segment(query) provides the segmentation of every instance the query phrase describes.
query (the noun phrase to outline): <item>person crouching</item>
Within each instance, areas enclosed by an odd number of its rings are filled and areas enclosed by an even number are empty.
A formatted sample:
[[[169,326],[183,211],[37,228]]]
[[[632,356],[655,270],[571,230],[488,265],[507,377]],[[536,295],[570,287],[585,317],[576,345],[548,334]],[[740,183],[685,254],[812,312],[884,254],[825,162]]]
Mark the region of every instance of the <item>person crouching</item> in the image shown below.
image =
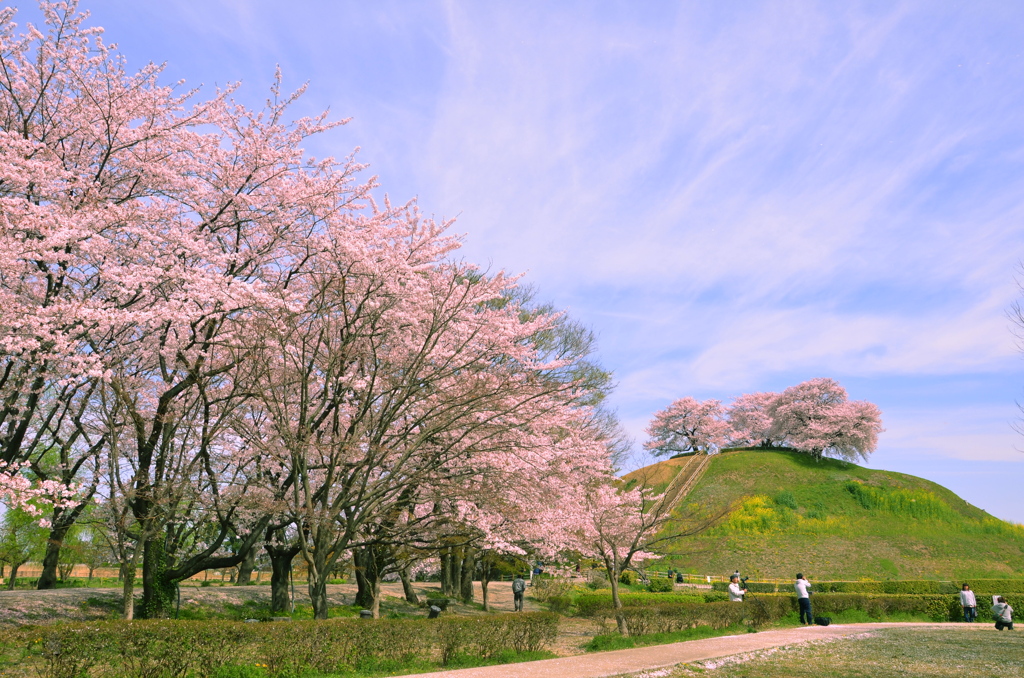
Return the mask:
[[[1008,629],[1013,630],[1012,614],[1013,610],[1011,606],[1006,602],[1004,597],[999,596],[996,603],[992,606],[991,610],[995,623],[995,628],[998,630]]]

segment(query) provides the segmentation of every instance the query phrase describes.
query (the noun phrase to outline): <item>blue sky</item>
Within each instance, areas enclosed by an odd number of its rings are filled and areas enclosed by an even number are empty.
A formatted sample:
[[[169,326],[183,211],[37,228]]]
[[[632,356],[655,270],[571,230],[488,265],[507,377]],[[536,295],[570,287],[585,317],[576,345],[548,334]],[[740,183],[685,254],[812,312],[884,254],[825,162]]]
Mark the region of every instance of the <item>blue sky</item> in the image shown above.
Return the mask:
[[[324,0],[95,0],[84,5],[134,66],[167,61],[167,77],[208,88],[241,79],[240,100],[259,105],[280,63],[288,86],[311,85],[299,108],[353,119],[309,149],[317,155],[347,155],[355,146],[394,200],[417,197],[427,214],[456,218],[467,259],[526,275],[545,298],[591,325],[600,337],[601,360],[618,376],[614,405],[639,444],[650,415],[680,396],[728,398],[752,390],[778,390],[809,378],[828,375],[882,408],[887,431],[869,465],[929,477],[1000,517],[1024,523],[1020,487],[1024,472],[1024,438],[1012,430],[1024,392],[1024,368],[1006,312],[1020,294],[1015,281],[1024,246],[1024,3],[768,2],[339,2]]]

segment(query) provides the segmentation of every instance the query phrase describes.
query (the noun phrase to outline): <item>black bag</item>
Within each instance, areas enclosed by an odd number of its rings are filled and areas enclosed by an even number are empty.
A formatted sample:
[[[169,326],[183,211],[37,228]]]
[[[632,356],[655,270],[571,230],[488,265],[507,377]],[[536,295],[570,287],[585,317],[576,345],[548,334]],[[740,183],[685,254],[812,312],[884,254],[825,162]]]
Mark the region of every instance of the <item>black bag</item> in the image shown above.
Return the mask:
[[[832,621],[830,617],[822,617],[814,617],[813,621],[815,625],[824,626],[829,626]]]

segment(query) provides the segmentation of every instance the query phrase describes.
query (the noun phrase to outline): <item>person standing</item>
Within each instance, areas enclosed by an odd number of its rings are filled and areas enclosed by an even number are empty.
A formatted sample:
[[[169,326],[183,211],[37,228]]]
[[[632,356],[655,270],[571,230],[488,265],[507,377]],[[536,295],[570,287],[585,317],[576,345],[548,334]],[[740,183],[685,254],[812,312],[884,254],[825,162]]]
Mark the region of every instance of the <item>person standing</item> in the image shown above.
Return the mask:
[[[800,620],[801,624],[811,625],[813,622],[812,610],[810,600],[811,584],[804,578],[802,573],[798,573],[796,576],[795,588],[798,599]]]
[[[526,582],[521,574],[517,575],[512,584],[512,590],[514,598],[514,609],[517,613],[523,611],[524,598],[526,587]]]
[[[743,602],[744,596],[747,592],[747,590],[741,588],[738,575],[733,574],[730,579],[730,583],[728,587],[729,597],[730,602]]]
[[[991,610],[995,623],[996,630],[1002,630],[1005,628],[1009,630],[1013,630],[1012,614],[1013,610],[1011,606],[1006,602],[1004,597],[999,596],[996,603],[992,606]]]
[[[977,614],[977,605],[974,592],[970,590],[970,586],[964,582],[960,596],[961,605],[963,612],[963,616],[964,622],[971,623],[975,621]]]

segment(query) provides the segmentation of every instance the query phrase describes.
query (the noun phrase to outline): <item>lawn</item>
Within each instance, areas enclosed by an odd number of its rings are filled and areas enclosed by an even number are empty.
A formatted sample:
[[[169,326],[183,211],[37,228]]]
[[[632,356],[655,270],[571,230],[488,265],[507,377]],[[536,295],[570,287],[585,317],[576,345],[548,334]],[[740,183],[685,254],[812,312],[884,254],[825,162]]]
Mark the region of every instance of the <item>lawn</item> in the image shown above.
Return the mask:
[[[987,625],[973,628],[953,627],[946,629],[884,629],[849,638],[817,642],[682,665],[672,670],[642,674],[650,677],[679,678],[694,676],[721,678],[896,678],[995,677],[1024,676],[1024,640],[1018,632],[999,632]]]

